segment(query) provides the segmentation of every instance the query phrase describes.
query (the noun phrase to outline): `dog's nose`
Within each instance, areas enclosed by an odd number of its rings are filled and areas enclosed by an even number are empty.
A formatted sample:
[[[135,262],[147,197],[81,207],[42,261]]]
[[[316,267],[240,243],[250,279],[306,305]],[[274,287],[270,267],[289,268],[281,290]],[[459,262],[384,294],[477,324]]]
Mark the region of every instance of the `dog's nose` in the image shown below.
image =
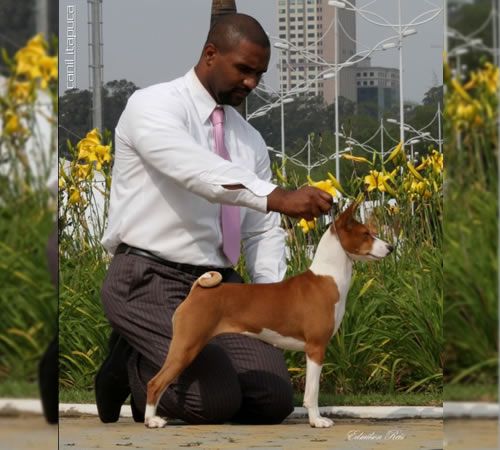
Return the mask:
[[[394,249],[394,247],[392,245],[388,244],[387,243],[387,248],[389,253],[391,253]]]

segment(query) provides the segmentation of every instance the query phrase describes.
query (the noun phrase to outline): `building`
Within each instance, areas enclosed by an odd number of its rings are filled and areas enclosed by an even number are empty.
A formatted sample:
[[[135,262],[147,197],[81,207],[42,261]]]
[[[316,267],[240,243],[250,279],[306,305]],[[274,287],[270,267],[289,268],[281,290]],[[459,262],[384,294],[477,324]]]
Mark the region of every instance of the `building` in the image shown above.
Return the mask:
[[[279,38],[311,53],[317,58],[322,58],[329,63],[333,63],[335,59],[335,46],[334,23],[338,11],[339,27],[338,26],[339,44],[338,60],[340,64],[356,53],[356,45],[354,41],[356,34],[355,12],[328,6],[328,0],[277,0],[278,10],[278,28]],[[284,92],[296,88],[307,81],[314,80],[310,85],[307,91],[307,95],[321,95],[327,104],[333,103],[335,94],[335,79],[318,79],[318,74],[326,69],[308,61],[301,55],[295,52],[279,50],[281,60],[278,67],[283,67],[283,71],[280,70],[280,85]],[[354,75],[354,71],[349,69],[340,71],[339,86],[339,94],[355,102],[357,93]]]
[[[399,104],[399,70],[395,68],[377,67],[371,67],[368,59],[366,66],[360,66],[355,68],[356,77],[357,99],[358,107],[378,118],[382,117],[384,111],[389,109]]]

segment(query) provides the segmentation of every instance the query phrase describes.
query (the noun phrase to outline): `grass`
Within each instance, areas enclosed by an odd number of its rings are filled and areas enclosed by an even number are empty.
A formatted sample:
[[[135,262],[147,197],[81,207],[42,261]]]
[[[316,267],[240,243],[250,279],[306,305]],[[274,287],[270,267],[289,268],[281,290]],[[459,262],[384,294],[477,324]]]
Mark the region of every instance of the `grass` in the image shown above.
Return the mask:
[[[448,173],[445,192],[444,275],[445,307],[444,329],[446,340],[444,351],[445,356],[445,381],[452,393],[467,386],[494,386],[498,381],[498,294],[497,290],[498,270],[497,248],[498,236],[498,204],[497,187],[498,183],[496,117],[492,116],[483,126],[479,127],[468,124],[466,130],[461,132],[459,142],[457,128],[465,125],[456,117],[448,117],[446,134],[449,138],[445,145]],[[497,112],[496,95],[489,100],[477,97],[480,93],[471,93],[473,101],[479,103],[490,103],[491,110]],[[449,89],[447,97],[452,98],[453,89]]]
[[[445,267],[445,275],[446,311],[444,325],[447,339],[445,348],[446,360],[446,379],[453,383],[470,381],[472,383],[495,383],[497,375],[498,341],[497,258],[496,238],[497,230],[497,203],[496,194],[487,190],[483,184],[472,181],[464,187],[458,183],[450,183],[449,196],[449,205],[446,209],[446,226],[444,259]]]
[[[439,231],[433,234],[430,229],[436,225],[425,214],[441,206],[439,201],[435,204],[417,205],[415,215],[410,215],[410,204],[401,207],[407,228],[397,252],[380,262],[368,264],[357,263],[347,304],[347,309],[341,329],[329,345],[325,360],[324,375],[325,385],[330,391],[340,395],[378,391],[388,393],[440,391],[442,382],[442,267]],[[60,240],[61,253],[60,264],[60,382],[63,387],[83,390],[92,388],[94,375],[104,357],[110,328],[102,312],[100,289],[107,270],[107,263],[100,248],[82,244],[82,240],[64,233]],[[316,245],[323,231],[319,229],[305,236],[295,224],[286,220],[291,253],[288,263],[288,276],[308,269],[307,247]],[[304,389],[304,354],[287,352],[287,364],[293,371],[294,382],[298,390]],[[77,231],[85,238],[84,227]],[[383,216],[384,221],[393,219]]]
[[[397,393],[387,394],[376,392],[361,394],[355,394],[343,395],[324,393],[320,392],[319,399],[320,406],[338,406],[342,405],[357,406],[442,406],[441,396],[440,392],[414,393]],[[95,403],[95,398],[93,390],[83,389],[73,389],[61,388],[59,394],[59,399],[61,403]],[[296,392],[294,395],[294,406],[302,406],[303,396],[303,392]]]
[[[28,191],[23,194],[10,196],[4,190],[0,207],[0,287],[0,305],[2,311],[0,315],[0,384],[8,377],[12,379],[32,381],[36,378],[38,361],[55,332],[57,324],[57,295],[51,283],[46,260],[46,245],[54,220],[54,213],[48,205],[48,193],[43,191]]]
[[[12,379],[6,379],[0,383],[0,398],[39,398],[39,387],[37,382],[31,381]]]
[[[419,249],[408,247],[402,252],[379,263],[357,265],[342,327],[328,347],[324,371],[324,384],[333,392],[340,394],[377,391],[389,393],[434,391],[441,388],[442,379],[441,362],[442,330],[442,278],[440,252],[430,244]],[[61,385],[68,388],[87,389],[91,387],[95,373],[105,355],[109,326],[102,312],[99,290],[107,269],[100,256],[89,250],[81,253],[77,258],[61,260],[62,273],[60,279]],[[305,363],[303,353],[287,352],[287,363],[294,371],[294,379],[298,390],[303,388]]]
[[[443,392],[443,401],[491,402],[498,402],[498,386],[495,384],[445,384]]]
[[[348,298],[345,316],[340,329],[328,346],[323,373],[323,383],[333,392],[343,395],[376,391],[386,393],[440,391],[442,384],[442,314],[443,304],[441,250],[427,243],[418,247],[407,243],[404,248],[382,261],[368,264],[357,263]],[[296,389],[303,389],[305,360],[304,353],[287,352],[289,367],[293,368]]]
[[[92,386],[95,373],[105,356],[108,347],[107,338],[110,332],[110,327],[103,313],[100,297],[100,289],[105,275],[106,267],[101,255],[90,249],[81,252],[78,258],[61,259],[59,307],[60,355],[60,381],[62,386],[74,386],[80,388],[84,388]]]

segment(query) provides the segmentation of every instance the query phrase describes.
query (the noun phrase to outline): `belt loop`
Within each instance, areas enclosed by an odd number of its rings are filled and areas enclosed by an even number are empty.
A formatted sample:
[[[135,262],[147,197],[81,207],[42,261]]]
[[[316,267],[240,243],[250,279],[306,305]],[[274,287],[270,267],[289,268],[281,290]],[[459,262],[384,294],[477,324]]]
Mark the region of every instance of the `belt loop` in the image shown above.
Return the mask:
[[[131,249],[130,245],[129,247],[128,245],[127,247],[124,253],[126,254],[124,255],[128,255]]]

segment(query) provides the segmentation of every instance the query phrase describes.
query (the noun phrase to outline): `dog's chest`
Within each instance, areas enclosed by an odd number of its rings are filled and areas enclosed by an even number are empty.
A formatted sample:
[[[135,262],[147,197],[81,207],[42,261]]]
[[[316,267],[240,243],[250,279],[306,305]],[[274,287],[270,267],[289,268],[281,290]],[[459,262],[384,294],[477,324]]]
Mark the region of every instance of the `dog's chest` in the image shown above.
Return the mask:
[[[352,264],[349,263],[345,264],[339,264],[332,266],[331,264],[326,267],[317,266],[313,268],[317,271],[316,273],[332,277],[338,290],[339,297],[338,302],[335,303],[334,308],[334,330],[332,336],[337,332],[343,319],[345,313],[347,297],[350,285],[352,274]]]

